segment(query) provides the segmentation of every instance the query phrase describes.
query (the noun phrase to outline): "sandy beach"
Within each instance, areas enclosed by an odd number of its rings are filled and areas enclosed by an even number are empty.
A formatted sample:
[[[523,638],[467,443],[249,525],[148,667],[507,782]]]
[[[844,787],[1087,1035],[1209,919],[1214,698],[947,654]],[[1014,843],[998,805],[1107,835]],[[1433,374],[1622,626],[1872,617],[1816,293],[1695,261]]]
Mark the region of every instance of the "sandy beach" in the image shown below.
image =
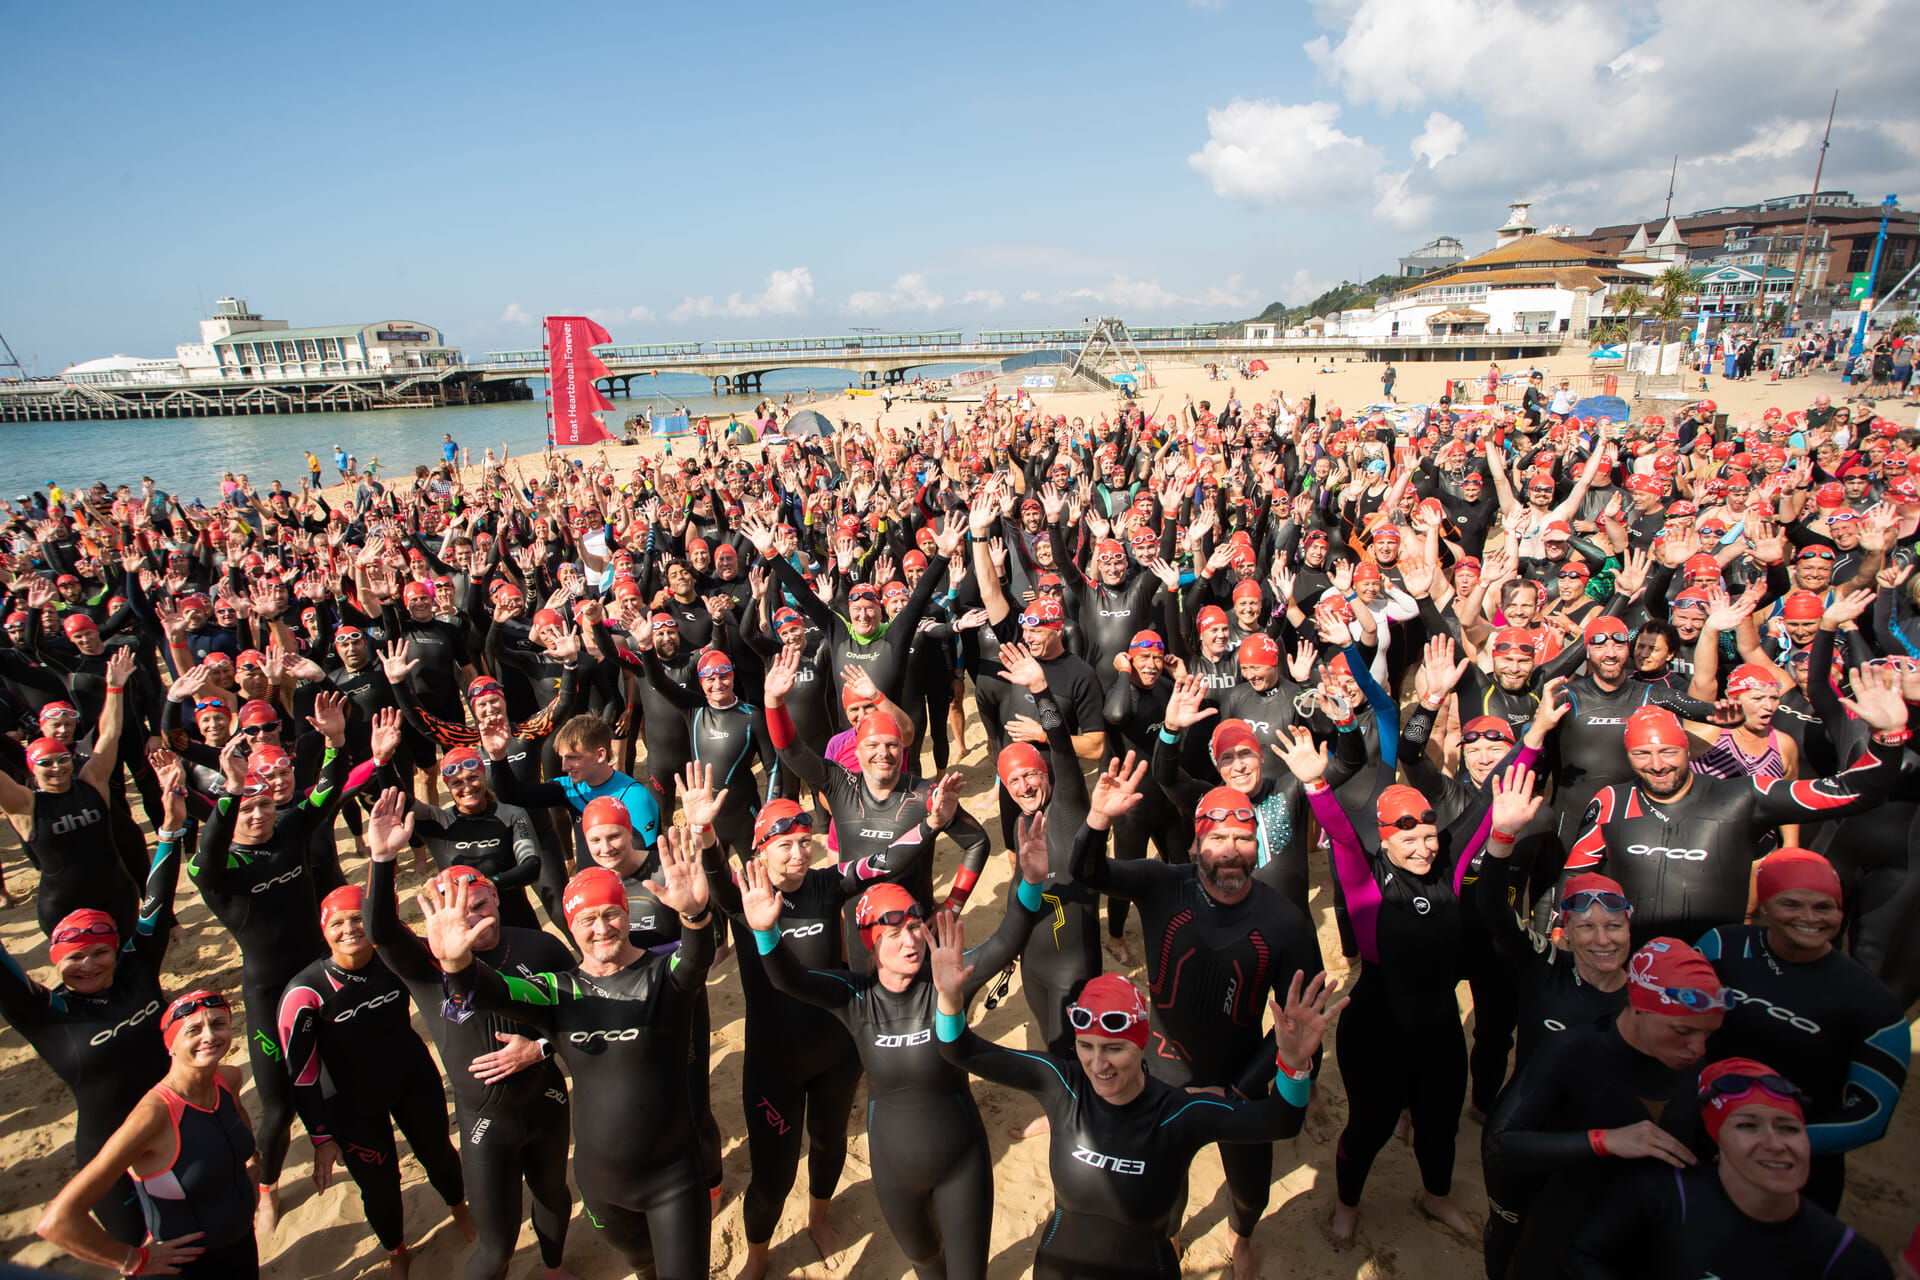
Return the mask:
[[[1481,1248],[1422,1218],[1414,1203],[1420,1184],[1410,1148],[1393,1142],[1374,1167],[1355,1246],[1336,1250],[1324,1229],[1332,1198],[1333,1139],[1347,1113],[1339,1075],[1330,1062],[1319,1087],[1325,1111],[1310,1131],[1279,1145],[1271,1206],[1255,1237],[1265,1276],[1476,1280],[1482,1273]],[[0,1160],[10,1172],[0,1190],[0,1258],[71,1274],[103,1274],[65,1259],[31,1233],[40,1210],[73,1169],[70,1095],[15,1032],[0,1029]],[[311,1145],[297,1135],[283,1184],[284,1218],[262,1250],[266,1276],[350,1278],[385,1274],[350,1181],[317,1195],[311,1186]],[[1034,1230],[1051,1208],[1044,1140],[1012,1142],[1007,1129],[1039,1113],[1024,1095],[975,1081],[992,1148],[996,1197],[990,1276],[1002,1280],[1027,1274]],[[892,1278],[912,1273],[881,1220],[869,1181],[863,1123],[856,1118],[851,1155],[833,1214],[844,1247],[836,1271],[827,1271],[804,1231],[805,1193],[797,1186],[775,1237],[772,1265],[775,1276]],[[743,1029],[739,969],[729,959],[709,978],[714,1020],[711,1066],[715,1110],[726,1138],[726,1199],[715,1228],[712,1275],[734,1276],[745,1251],[739,1198],[748,1178],[739,1091]],[[1898,1251],[1920,1216],[1920,1102],[1908,1096],[1886,1140],[1851,1158],[1843,1218],[1890,1254]],[[1141,404],[1176,409],[1187,394],[1221,403],[1230,387],[1246,402],[1279,389],[1290,398],[1317,391],[1321,405],[1357,409],[1378,399],[1382,365],[1341,362],[1328,374],[1287,355],[1256,380],[1210,381],[1201,368],[1155,366],[1158,387],[1141,391]],[[170,993],[205,984],[239,995],[239,951],[183,878],[178,905],[188,941],[169,954],[164,984]],[[402,1157],[416,1277],[457,1276],[467,1247],[410,1157]],[[1217,1156],[1209,1149],[1193,1165],[1185,1273],[1220,1276],[1227,1261],[1226,1201]],[[1802,409],[1821,391],[1842,398],[1838,377],[1823,375],[1782,384],[1710,382],[1709,394],[1736,423],[1770,405]],[[966,806],[997,833],[983,734],[969,698],[966,750],[956,764],[967,777]],[[0,913],[0,941],[30,974],[44,979],[50,971],[30,900]],[[576,1210],[566,1262],[584,1280],[627,1274],[584,1215]],[[1454,1194],[1471,1218],[1484,1220],[1477,1124],[1461,1117]],[[1399,365],[1399,401],[1414,404],[1438,395],[1445,377],[1484,378],[1486,364]],[[927,408],[905,400],[883,415],[879,397],[837,397],[816,404],[831,417],[909,427]],[[970,932],[983,935],[999,918],[1009,889],[1007,860],[994,856],[966,914]],[[1017,993],[994,1011],[973,1010],[983,1034],[1026,1048],[1026,1008]],[[1095,420],[1118,404],[1110,395],[1040,393],[1041,409]],[[1311,900],[1324,954],[1339,956],[1323,863]],[[35,882],[8,828],[0,840],[9,890],[20,900]],[[513,1277],[539,1274],[530,1231],[524,1224]],[[1584,350],[1542,364],[1551,375],[1587,373]],[[365,874],[343,826],[338,831],[346,872],[358,881]],[[617,467],[641,451],[657,455],[664,443],[652,440],[636,448],[607,447]],[[1130,928],[1131,976],[1143,980],[1137,915]],[[951,877],[956,855],[943,844],[937,865],[941,882]],[[1888,403],[1881,411],[1908,424],[1914,412]],[[389,477],[400,479],[416,460],[395,460]],[[402,875],[403,890],[420,883],[409,867]],[[742,417],[756,401],[742,396]]]

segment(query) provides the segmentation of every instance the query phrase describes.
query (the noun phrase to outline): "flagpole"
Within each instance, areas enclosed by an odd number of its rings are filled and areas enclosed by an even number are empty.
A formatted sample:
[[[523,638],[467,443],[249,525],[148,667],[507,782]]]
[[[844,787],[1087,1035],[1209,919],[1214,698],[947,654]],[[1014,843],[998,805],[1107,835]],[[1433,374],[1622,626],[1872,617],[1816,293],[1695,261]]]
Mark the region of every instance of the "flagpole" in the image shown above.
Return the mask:
[[[550,456],[554,448],[553,388],[551,355],[549,338],[550,332],[549,324],[551,317],[543,315],[541,323],[542,341],[542,354],[547,368],[546,389],[547,413],[546,451]]]

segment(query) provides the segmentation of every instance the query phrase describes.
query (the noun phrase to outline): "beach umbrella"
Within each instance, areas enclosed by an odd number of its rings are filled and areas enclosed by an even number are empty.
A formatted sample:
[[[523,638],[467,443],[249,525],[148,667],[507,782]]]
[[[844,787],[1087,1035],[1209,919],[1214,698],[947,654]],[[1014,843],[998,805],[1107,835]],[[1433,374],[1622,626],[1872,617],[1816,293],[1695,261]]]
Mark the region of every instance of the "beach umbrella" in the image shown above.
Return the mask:
[[[1117,385],[1132,387],[1137,386],[1138,380],[1135,375],[1123,372],[1112,376],[1111,380]]]
[[[1261,359],[1255,359],[1249,362],[1248,366],[1249,372],[1267,372],[1269,369],[1268,363]]]

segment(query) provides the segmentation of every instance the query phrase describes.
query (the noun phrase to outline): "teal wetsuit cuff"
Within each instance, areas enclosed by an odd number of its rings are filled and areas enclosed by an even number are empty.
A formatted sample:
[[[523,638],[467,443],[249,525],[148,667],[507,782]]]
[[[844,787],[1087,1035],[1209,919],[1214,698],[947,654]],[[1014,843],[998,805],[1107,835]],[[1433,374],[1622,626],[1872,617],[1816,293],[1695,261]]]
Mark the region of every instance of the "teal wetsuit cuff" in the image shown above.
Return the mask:
[[[935,1034],[942,1043],[952,1043],[959,1039],[966,1026],[964,1015],[951,1015],[944,1012],[936,1011],[935,1024]]]
[[[1280,1072],[1276,1072],[1275,1087],[1276,1093],[1294,1106],[1304,1110],[1308,1104],[1311,1088],[1311,1077],[1297,1080]]]
[[[1178,740],[1177,734],[1163,726],[1159,729],[1159,737],[1161,741],[1170,745],[1177,744]]]
[[[1023,908],[1030,911],[1039,912],[1045,903],[1041,885],[1021,879],[1016,890],[1016,896]]]
[[[780,934],[777,929],[771,930],[753,930],[756,948],[759,954],[764,956],[771,953],[779,944]]]

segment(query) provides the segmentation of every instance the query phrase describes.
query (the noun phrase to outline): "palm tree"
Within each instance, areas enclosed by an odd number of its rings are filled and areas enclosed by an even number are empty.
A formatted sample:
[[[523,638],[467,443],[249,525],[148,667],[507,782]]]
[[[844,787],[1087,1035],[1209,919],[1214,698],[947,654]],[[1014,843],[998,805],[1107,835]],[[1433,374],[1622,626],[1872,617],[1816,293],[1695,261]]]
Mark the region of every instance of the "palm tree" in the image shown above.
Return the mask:
[[[1653,309],[1662,321],[1662,342],[1672,341],[1670,326],[1678,321],[1684,313],[1684,300],[1700,293],[1701,287],[1697,278],[1683,267],[1670,266],[1654,281],[1661,298],[1661,304]]]
[[[1626,346],[1623,368],[1632,369],[1631,352],[1634,330],[1633,317],[1649,308],[1650,296],[1639,285],[1630,285],[1607,298],[1607,309],[1615,314],[1625,313],[1627,317],[1626,324]]]

